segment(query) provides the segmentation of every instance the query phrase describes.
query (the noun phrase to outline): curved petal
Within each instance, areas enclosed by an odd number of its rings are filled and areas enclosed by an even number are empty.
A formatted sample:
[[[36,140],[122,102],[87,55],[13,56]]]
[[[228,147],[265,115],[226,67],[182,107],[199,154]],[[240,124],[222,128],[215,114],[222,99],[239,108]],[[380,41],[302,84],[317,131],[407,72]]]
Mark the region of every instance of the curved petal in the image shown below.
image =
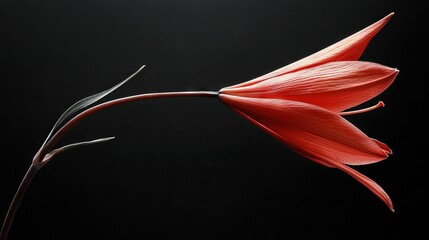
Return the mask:
[[[387,154],[391,154],[393,153],[391,149],[388,146],[388,145],[376,139],[372,139],[382,150],[383,148],[383,151]]]
[[[226,104],[247,118],[254,119],[254,123],[261,127],[270,134],[275,137],[300,154],[316,162],[325,161],[324,165],[331,166],[333,162],[354,165],[359,165],[368,164],[380,161],[388,157],[388,153],[376,142],[370,138],[352,124],[337,114],[314,105],[294,101],[278,99],[259,99],[233,96],[224,94],[220,94],[220,99]]]
[[[254,79],[249,81],[232,86],[230,87],[233,88],[242,87],[257,83],[272,77],[278,76],[308,68],[334,61],[349,61],[358,60],[364,51],[370,41],[382,28],[390,19],[395,13],[391,13],[369,26],[342,40],[313,54],[279,69]]]
[[[371,99],[385,90],[393,81],[398,73],[398,70],[374,63],[359,61],[341,61],[337,62],[333,62],[272,78],[245,87],[221,89],[221,93],[248,97],[261,98],[286,99],[308,103],[315,105],[337,112],[353,107]]]
[[[388,206],[391,211],[394,212],[394,207],[392,202],[390,198],[386,192],[385,192],[381,186],[380,186],[374,181],[366,176],[355,170],[350,167],[343,164],[336,164],[335,166],[339,169],[347,173],[366,187],[371,191]]]
[[[393,203],[387,193],[375,182],[366,176],[344,164],[366,164],[378,161],[386,158],[391,151],[386,144],[380,142],[374,139],[369,138],[362,132],[340,116],[326,110],[313,105],[293,101],[274,99],[261,99],[247,98],[220,94],[220,98],[224,103],[267,132],[287,145],[298,153],[318,163],[328,167],[335,167],[345,172],[365,186],[387,205],[391,211],[394,211]]]
[[[254,119],[245,113],[231,106],[228,106],[238,113],[247,119],[251,122],[265,131],[276,138],[282,142],[284,142],[282,136],[271,130],[271,129],[264,125],[260,122],[258,120]],[[320,161],[319,159],[309,156],[305,156],[305,154],[304,153],[300,154],[303,155],[311,160],[324,166],[333,168],[336,167],[324,161]],[[287,146],[293,150],[299,153],[299,148],[297,148],[289,144]]]

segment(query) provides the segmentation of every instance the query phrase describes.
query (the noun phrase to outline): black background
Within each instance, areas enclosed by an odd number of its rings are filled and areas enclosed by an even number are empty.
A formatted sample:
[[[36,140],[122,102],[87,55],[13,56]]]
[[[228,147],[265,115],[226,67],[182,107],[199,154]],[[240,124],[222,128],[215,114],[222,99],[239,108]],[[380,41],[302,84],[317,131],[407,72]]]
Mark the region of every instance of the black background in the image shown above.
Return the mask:
[[[108,88],[124,79],[142,65],[147,65],[141,74],[104,100],[138,93],[193,90],[214,90],[245,81],[281,67],[321,49],[373,23],[391,12],[396,12],[391,20],[370,43],[362,59],[398,68],[401,72],[389,89],[371,101],[367,106],[383,99],[386,108],[347,118],[370,136],[387,143],[393,149],[393,155],[383,162],[355,168],[379,183],[392,198],[397,212],[391,213],[383,203],[359,183],[339,170],[326,168],[301,157],[225,106],[219,100],[198,98],[150,100],[112,108],[93,115],[81,122],[64,137],[60,144],[64,144],[114,135],[116,140],[63,153],[38,172],[20,205],[8,239],[326,239],[427,239],[425,228],[427,201],[423,198],[428,191],[426,176],[427,122],[423,114],[427,111],[427,27],[424,7],[416,1],[346,1],[200,0],[171,1],[141,0],[108,1],[104,0],[42,0],[36,1],[0,0],[1,139],[0,184],[0,216],[4,216],[17,187],[36,152],[60,114],[77,100]]]

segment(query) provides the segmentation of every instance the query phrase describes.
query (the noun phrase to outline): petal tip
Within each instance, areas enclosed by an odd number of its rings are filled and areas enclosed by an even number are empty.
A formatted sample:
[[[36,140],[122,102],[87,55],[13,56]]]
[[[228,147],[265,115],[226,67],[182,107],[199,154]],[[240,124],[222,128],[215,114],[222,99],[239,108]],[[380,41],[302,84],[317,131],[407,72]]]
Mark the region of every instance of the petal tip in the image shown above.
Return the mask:
[[[396,68],[390,68],[389,70],[391,71],[389,75],[389,77],[392,76],[390,77],[397,78],[395,77],[399,74],[400,70]]]
[[[392,12],[390,13],[383,18],[382,21],[386,22],[390,20],[395,14],[395,12]]]
[[[389,209],[392,213],[395,213],[395,209],[391,200],[389,198],[386,203]]]

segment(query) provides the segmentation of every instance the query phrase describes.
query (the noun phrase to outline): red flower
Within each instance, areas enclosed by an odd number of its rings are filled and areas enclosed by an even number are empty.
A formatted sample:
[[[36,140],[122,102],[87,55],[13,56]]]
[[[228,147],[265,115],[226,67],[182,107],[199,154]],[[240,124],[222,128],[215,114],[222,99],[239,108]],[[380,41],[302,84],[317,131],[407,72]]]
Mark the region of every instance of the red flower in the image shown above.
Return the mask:
[[[373,98],[385,90],[394,80],[399,70],[370,62],[358,61],[368,43],[377,32],[386,24],[393,14],[393,12],[384,18],[362,30],[318,52],[275,71],[247,82],[221,89],[218,96],[225,104],[303,156],[325,166],[340,169],[359,181],[386,203],[390,210],[394,210],[392,202],[388,195],[377,183],[348,166],[374,163],[387,158],[392,152],[386,144],[369,137],[342,116],[365,112],[383,105],[382,101],[374,107],[355,111],[344,112],[344,110],[354,107]]]

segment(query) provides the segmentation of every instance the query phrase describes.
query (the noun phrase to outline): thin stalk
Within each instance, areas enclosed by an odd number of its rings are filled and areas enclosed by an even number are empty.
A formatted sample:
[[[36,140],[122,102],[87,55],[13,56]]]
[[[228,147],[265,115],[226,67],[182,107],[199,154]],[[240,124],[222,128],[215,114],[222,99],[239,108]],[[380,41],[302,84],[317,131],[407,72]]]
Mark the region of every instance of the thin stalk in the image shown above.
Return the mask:
[[[0,240],[6,240],[14,217],[20,203],[32,179],[40,168],[46,164],[46,161],[43,161],[45,156],[51,151],[54,146],[64,135],[67,132],[78,122],[88,116],[94,113],[107,108],[128,103],[147,99],[164,98],[193,97],[206,97],[217,98],[219,94],[218,92],[210,91],[189,91],[185,92],[173,92],[151,93],[135,95],[116,99],[96,105],[78,114],[66,123],[47,141],[42,146],[33,158],[33,161],[24,177],[23,178],[11,203],[3,224],[0,234]]]
[[[35,175],[39,169],[39,166],[32,164],[31,164],[28,170],[23,178],[11,203],[5,218],[0,234],[0,240],[6,240],[14,217],[20,203],[32,179]]]
[[[219,92],[210,91],[186,91],[182,92],[172,92],[150,93],[135,95],[130,96],[116,99],[103,103],[99,104],[88,109],[82,112],[74,117],[65,124],[52,136],[50,140],[45,143],[41,148],[34,158],[32,162],[39,162],[43,161],[43,158],[61,138],[64,134],[70,130],[76,123],[88,116],[94,113],[107,108],[128,103],[138,101],[149,99],[162,98],[194,97],[205,97],[216,98],[219,96]]]

